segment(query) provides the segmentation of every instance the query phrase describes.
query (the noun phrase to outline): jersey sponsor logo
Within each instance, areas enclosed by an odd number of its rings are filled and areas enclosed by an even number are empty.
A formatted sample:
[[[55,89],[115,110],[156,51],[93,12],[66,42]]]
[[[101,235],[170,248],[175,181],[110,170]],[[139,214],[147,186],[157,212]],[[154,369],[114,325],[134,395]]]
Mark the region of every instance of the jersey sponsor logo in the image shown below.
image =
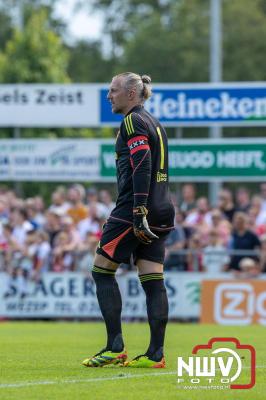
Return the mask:
[[[157,174],[157,180],[158,184],[160,182],[166,182],[168,178],[168,175],[166,173],[162,173],[158,171]]]

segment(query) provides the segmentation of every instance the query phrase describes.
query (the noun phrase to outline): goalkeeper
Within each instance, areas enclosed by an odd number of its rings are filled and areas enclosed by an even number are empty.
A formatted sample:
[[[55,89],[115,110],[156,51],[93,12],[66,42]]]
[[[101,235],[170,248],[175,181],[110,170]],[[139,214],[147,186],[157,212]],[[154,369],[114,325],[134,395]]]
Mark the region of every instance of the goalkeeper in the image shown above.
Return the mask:
[[[163,277],[164,245],[165,240],[174,223],[174,209],[169,197],[168,182],[168,153],[167,136],[165,130],[153,116],[144,109],[143,104],[151,96],[151,78],[145,75],[141,76],[130,71],[113,77],[107,96],[111,103],[113,113],[123,114],[124,118],[117,134],[116,143],[116,159],[118,194],[116,205],[104,228],[102,237],[97,250],[92,271],[95,282],[98,301],[106,325],[107,335],[106,347],[95,355],[84,360],[83,365],[90,367],[95,367],[118,363],[128,367],[139,367],[164,368],[165,364],[163,349],[166,325],[168,318],[168,301]],[[147,311],[150,330],[150,342],[145,353],[139,355],[130,361],[126,361],[127,357],[122,336],[121,321],[121,313],[122,305],[120,291],[115,277],[115,273],[120,263],[128,263],[132,254],[138,269],[139,278],[146,296]]]

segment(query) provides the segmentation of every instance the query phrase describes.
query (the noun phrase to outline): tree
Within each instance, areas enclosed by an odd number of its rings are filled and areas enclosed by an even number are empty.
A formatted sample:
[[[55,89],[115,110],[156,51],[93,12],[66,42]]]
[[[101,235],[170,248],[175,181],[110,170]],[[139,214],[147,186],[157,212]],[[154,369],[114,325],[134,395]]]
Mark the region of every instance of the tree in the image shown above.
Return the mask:
[[[11,39],[12,35],[12,22],[10,17],[5,11],[0,9],[0,51],[3,51],[4,47],[5,48],[7,41]]]
[[[116,71],[127,69],[143,72],[150,73],[155,81],[192,82],[209,81],[209,36],[210,0],[89,0],[80,0],[81,3],[93,9],[102,10],[104,21],[104,33],[109,36],[111,46],[110,56],[115,56]],[[223,78],[227,81],[262,80],[266,80],[266,70],[264,66],[264,55],[266,51],[266,11],[265,0],[222,0],[223,34]]]
[[[70,58],[69,60],[68,71],[70,77],[73,82],[105,82],[109,80],[112,75],[114,71],[114,64],[113,60],[109,58],[107,59],[103,56],[101,43],[97,41],[94,42],[80,41],[73,46],[69,48]]]
[[[42,10],[37,13],[31,15],[28,20],[23,31],[15,30],[13,36],[8,42],[6,46],[5,52],[0,54],[0,78],[1,82],[10,83],[29,83],[40,82],[44,83],[59,82],[68,82],[69,80],[67,73],[68,54],[62,43],[61,39],[51,30],[46,28],[47,22],[47,14],[45,10]]]
[[[223,79],[226,81],[241,81],[266,80],[265,56],[266,52],[266,12],[264,0],[240,0],[236,1],[224,0],[223,4],[224,20],[223,28],[224,44],[224,68]]]

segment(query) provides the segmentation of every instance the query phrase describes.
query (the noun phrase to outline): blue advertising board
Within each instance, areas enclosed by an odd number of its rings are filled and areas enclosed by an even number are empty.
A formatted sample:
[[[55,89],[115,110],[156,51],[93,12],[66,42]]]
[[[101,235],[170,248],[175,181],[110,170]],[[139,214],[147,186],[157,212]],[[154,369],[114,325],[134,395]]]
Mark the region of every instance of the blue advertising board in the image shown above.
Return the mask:
[[[219,124],[225,126],[252,126],[257,125],[266,126],[266,82],[257,83],[226,83],[214,85],[215,84],[188,84],[184,85],[168,84],[153,85],[153,95],[145,104],[145,108],[166,126],[209,126],[213,124]],[[107,125],[118,125],[122,119],[123,116],[112,114],[110,103],[107,98],[108,89],[104,88],[100,88],[100,124]]]

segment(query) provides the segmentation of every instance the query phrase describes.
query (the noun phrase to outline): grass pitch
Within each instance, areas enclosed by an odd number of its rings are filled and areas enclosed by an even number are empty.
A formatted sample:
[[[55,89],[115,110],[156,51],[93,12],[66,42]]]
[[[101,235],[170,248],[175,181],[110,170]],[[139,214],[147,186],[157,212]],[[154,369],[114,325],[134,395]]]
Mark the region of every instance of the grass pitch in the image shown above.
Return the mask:
[[[194,324],[182,324],[172,323],[168,325],[166,344],[166,354],[167,368],[162,370],[148,369],[129,369],[116,367],[94,368],[90,369],[81,366],[81,361],[88,356],[92,355],[103,347],[105,338],[104,327],[102,323],[78,323],[2,322],[0,326],[0,399],[5,400],[19,399],[24,400],[55,400],[82,399],[133,400],[180,399],[196,400],[245,399],[254,400],[266,398],[266,360],[265,327],[260,326],[240,327],[203,326]],[[189,356],[193,347],[197,344],[207,343],[212,336],[230,336],[237,337],[241,342],[254,345],[257,353],[257,361],[256,386],[249,390],[185,390],[177,389],[176,380],[176,361],[178,355]],[[124,323],[124,335],[130,358],[144,352],[147,344],[149,332],[147,324],[131,323]]]

